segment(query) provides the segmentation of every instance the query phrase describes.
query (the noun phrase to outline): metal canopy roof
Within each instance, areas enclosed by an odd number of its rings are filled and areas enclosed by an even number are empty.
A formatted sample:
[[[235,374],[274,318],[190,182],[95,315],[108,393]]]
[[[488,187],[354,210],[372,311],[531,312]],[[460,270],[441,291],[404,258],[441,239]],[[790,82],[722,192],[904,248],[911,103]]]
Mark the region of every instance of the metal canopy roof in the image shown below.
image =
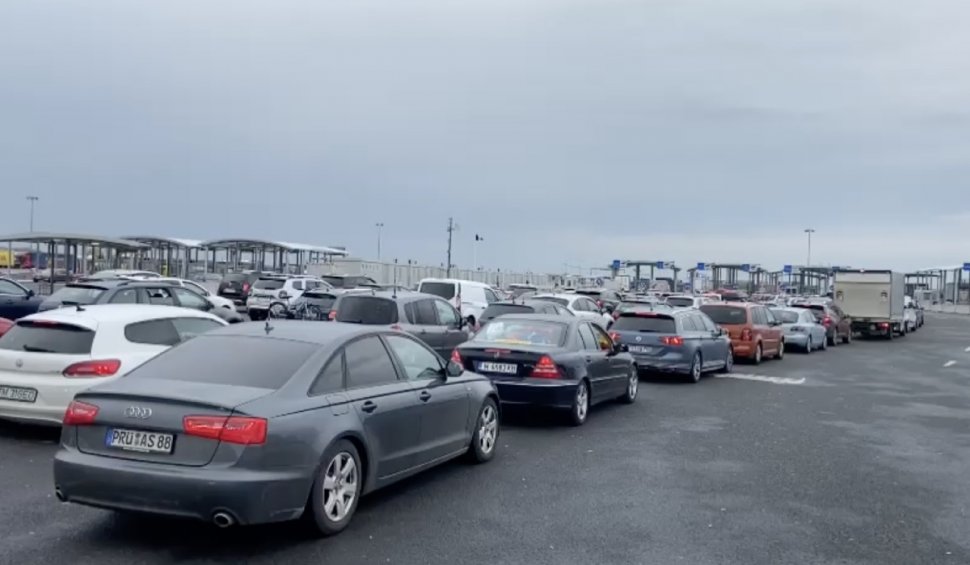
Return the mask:
[[[224,239],[201,242],[202,247],[215,248],[244,247],[272,247],[282,249],[289,252],[306,251],[345,256],[350,254],[347,250],[330,247],[305,244],[299,243],[246,238],[244,239]]]
[[[73,233],[43,232],[24,232],[14,234],[0,235],[0,241],[17,242],[47,243],[51,242],[62,243],[69,241],[76,243],[96,244],[103,246],[134,250],[148,247],[143,244],[133,240]]]
[[[123,239],[135,241],[152,246],[152,245],[165,244],[172,246],[190,249],[203,247],[203,241],[201,240],[155,236],[124,236]]]

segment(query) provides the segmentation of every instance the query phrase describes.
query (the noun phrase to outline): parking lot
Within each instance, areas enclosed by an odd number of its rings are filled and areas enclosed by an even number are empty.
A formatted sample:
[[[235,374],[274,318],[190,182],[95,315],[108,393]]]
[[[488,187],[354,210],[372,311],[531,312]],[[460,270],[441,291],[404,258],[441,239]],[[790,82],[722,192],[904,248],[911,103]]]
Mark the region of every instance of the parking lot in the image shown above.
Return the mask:
[[[51,459],[57,447],[58,430],[0,423],[0,506],[0,563],[64,562],[111,564],[189,562],[314,563],[657,563],[662,564],[969,563],[970,553],[970,318],[928,314],[925,328],[893,343],[864,340],[810,355],[791,354],[782,362],[738,366],[733,375],[708,376],[697,385],[652,380],[643,383],[639,401],[630,407],[612,403],[595,409],[584,428],[565,427],[542,413],[506,413],[497,460],[482,467],[453,462],[365,498],[349,530],[321,541],[292,524],[218,530],[207,524],[119,514],[56,502],[52,490]]]

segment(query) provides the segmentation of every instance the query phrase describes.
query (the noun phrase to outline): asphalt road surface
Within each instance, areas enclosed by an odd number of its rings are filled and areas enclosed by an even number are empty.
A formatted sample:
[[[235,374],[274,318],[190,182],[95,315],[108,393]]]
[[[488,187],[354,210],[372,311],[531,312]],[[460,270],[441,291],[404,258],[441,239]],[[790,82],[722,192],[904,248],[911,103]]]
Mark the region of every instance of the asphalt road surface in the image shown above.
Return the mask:
[[[549,424],[542,414],[512,414],[503,428],[497,459],[482,467],[456,462],[365,498],[351,527],[336,538],[319,540],[288,524],[217,531],[205,524],[119,514],[59,503],[52,497],[51,458],[56,448],[56,431],[6,424],[0,426],[0,563],[92,563],[96,564],[213,563],[593,564],[927,564],[970,564],[970,322],[970,317],[928,316],[927,327],[895,342],[862,341],[806,356],[797,354],[758,367],[739,365],[733,378],[706,378],[698,385],[648,382],[635,406],[610,405],[594,410],[585,428]]]

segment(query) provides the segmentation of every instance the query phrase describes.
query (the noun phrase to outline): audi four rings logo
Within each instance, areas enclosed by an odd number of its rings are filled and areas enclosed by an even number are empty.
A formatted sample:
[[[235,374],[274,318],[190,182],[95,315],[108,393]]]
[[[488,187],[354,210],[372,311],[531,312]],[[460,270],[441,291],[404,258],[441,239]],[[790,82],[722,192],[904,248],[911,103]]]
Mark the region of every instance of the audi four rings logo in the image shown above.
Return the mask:
[[[152,409],[147,407],[135,406],[130,406],[125,409],[125,417],[131,418],[146,419],[152,416]]]

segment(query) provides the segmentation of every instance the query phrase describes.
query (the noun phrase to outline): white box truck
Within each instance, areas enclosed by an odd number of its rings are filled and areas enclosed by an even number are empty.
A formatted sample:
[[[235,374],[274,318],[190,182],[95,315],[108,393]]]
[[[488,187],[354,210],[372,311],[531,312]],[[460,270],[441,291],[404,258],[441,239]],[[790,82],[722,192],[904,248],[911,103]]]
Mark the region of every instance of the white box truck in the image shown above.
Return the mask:
[[[885,337],[892,340],[895,335],[906,335],[906,328],[904,322],[905,274],[884,270],[841,270],[834,273],[834,301],[851,319],[852,330],[864,335]]]

